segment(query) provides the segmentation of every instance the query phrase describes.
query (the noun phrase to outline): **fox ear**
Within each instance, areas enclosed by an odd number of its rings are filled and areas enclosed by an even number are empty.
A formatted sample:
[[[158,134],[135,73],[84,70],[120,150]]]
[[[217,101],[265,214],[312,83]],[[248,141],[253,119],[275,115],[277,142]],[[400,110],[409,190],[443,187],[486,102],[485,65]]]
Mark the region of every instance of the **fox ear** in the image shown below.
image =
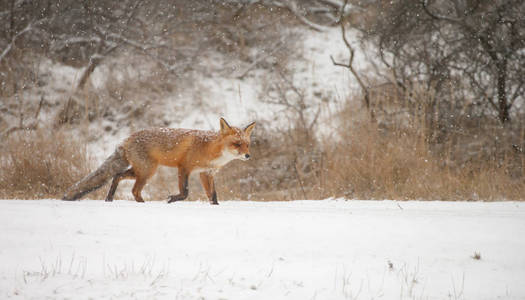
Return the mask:
[[[244,128],[244,130],[245,134],[249,136],[254,128],[256,124],[256,122],[253,122],[251,123]]]
[[[220,120],[220,132],[223,133],[227,133],[230,129],[231,131],[231,126],[227,123],[225,119],[221,117]]]

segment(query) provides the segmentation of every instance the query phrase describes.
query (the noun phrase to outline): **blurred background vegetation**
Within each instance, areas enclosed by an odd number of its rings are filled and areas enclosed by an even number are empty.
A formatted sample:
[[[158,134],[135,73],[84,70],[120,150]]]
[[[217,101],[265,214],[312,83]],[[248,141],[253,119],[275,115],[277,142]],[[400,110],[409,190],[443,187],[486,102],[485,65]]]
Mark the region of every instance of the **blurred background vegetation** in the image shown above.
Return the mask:
[[[320,199],[331,197],[354,199],[491,200],[523,200],[525,196],[524,164],[525,36],[525,2],[516,0],[362,0],[239,0],[219,1],[146,0],[100,1],[52,0],[43,1],[7,0],[0,4],[0,198],[59,198],[70,185],[96,167],[98,162],[86,145],[101,146],[108,135],[118,139],[118,132],[156,126],[174,126],[190,112],[210,109],[215,99],[207,98],[198,83],[203,77],[242,81],[255,78],[260,89],[256,96],[263,106],[277,107],[286,126],[258,121],[252,146],[253,161],[233,162],[219,173],[217,180],[219,199],[267,200]],[[306,92],[310,87],[296,80],[298,62],[305,60],[303,43],[308,37],[323,32],[331,33],[329,43],[345,45],[346,54],[326,59],[326,64],[348,73],[349,94],[341,95],[330,86],[320,82],[322,92]],[[164,200],[177,187],[175,172],[162,168],[147,189],[150,200]],[[191,186],[190,199],[207,199],[194,181]],[[60,81],[50,71],[71,68],[79,72],[64,72],[68,80]],[[131,199],[128,188],[122,187],[116,197]],[[94,77],[97,71],[105,74],[104,83],[97,85]],[[180,94],[189,95],[189,103],[173,97]],[[102,199],[105,189],[88,197]],[[165,114],[166,107],[175,107],[173,114]]]

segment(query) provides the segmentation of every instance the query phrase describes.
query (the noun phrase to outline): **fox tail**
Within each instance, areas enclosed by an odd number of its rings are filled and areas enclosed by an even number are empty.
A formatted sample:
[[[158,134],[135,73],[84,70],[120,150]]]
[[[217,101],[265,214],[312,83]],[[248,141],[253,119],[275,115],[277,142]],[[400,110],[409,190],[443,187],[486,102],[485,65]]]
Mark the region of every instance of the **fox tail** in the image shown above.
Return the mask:
[[[100,167],[82,179],[71,187],[65,194],[62,199],[70,201],[77,200],[83,196],[102,187],[111,178],[118,174],[127,170],[129,166],[129,163],[125,157],[122,147],[118,147],[112,155],[108,157]]]

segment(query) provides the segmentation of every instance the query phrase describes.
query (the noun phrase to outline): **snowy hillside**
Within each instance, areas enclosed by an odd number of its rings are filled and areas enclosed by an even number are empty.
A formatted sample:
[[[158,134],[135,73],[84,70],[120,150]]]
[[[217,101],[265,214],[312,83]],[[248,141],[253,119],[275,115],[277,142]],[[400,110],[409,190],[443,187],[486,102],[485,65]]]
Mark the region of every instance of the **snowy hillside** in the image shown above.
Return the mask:
[[[2,200],[0,204],[0,299],[76,298],[80,299],[301,299],[525,299],[525,255],[525,207],[523,203],[351,201],[334,200],[279,202],[249,202],[227,201],[215,208],[204,202],[183,202],[171,205],[161,202],[136,203],[125,201],[106,203],[98,201],[64,202],[54,200],[32,201]]]
[[[132,102],[136,104],[152,100],[152,104],[144,108],[153,116],[153,120],[139,122],[128,112],[113,116],[110,121],[106,118],[89,124],[88,140],[90,152],[99,162],[105,159],[123,139],[133,131],[147,127],[156,127],[162,119],[165,126],[210,130],[218,128],[218,117],[225,117],[232,125],[243,126],[257,119],[259,124],[268,128],[286,128],[291,120],[287,117],[288,107],[281,105],[270,104],[263,90],[269,81],[279,79],[271,71],[255,67],[250,69],[243,66],[231,73],[225,72],[224,67],[231,63],[220,56],[216,55],[204,58],[202,64],[215,66],[204,73],[195,72],[194,77],[189,84],[185,82],[172,93],[166,95],[148,94],[138,94]],[[306,103],[316,108],[320,104],[322,109],[320,128],[329,130],[325,121],[333,115],[347,99],[348,94],[358,92],[358,85],[347,70],[333,65],[329,56],[341,61],[347,60],[348,52],[341,38],[340,28],[327,28],[323,33],[305,29],[294,29],[294,35],[302,38],[296,43],[295,60],[289,64],[291,75],[289,79],[305,96]],[[125,85],[128,80],[136,80],[142,73],[149,74],[148,69],[136,62],[123,62],[117,59],[95,70],[89,81],[101,104],[109,100],[104,93],[112,85]],[[29,95],[28,98],[39,99],[41,93],[49,101],[57,105],[72,93],[72,86],[76,86],[83,68],[73,68],[46,60],[39,69],[49,78],[49,84],[38,91],[39,95]],[[351,31],[347,34],[357,49],[355,67],[359,70],[367,69],[367,64],[363,55],[358,47],[357,31]],[[51,123],[56,113],[46,114],[44,110],[41,117]],[[115,129],[111,132],[105,132],[107,127]],[[239,73],[247,74],[239,79]],[[314,109],[307,114],[315,114]]]

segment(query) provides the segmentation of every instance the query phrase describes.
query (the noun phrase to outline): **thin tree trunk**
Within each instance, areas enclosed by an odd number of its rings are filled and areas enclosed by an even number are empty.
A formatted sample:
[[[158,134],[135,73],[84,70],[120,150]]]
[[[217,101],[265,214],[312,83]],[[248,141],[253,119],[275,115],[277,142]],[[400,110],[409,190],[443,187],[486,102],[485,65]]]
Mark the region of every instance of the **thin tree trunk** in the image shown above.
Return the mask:
[[[82,74],[82,75],[77,86],[77,90],[82,90],[90,76],[98,65],[102,62],[102,60],[119,47],[119,45],[115,45],[102,52],[103,46],[104,48],[104,44],[103,42],[99,45],[99,49],[97,53],[91,57],[89,63],[87,67]]]
[[[509,108],[507,97],[506,87],[507,73],[507,59],[503,58],[502,60],[497,62],[497,87],[498,103],[499,117],[500,121],[504,124],[510,121]]]
[[[11,4],[10,9],[10,23],[9,34],[9,38],[12,39],[15,35],[15,25],[14,16],[15,0],[12,0],[10,4]]]
[[[92,58],[89,63],[87,67],[83,72],[78,84],[77,89],[78,90],[79,90],[83,89],[88,80],[90,76],[98,65],[100,64],[101,60],[100,58]]]

